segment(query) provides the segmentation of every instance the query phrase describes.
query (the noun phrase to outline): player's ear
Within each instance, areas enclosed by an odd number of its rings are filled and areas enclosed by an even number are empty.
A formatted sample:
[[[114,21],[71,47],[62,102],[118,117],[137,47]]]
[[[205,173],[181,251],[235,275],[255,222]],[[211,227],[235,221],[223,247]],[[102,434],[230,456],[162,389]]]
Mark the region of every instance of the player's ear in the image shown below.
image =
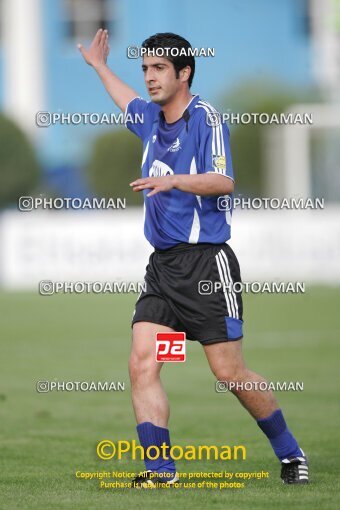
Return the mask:
[[[191,73],[191,69],[190,66],[187,66],[180,70],[179,75],[181,81],[183,82],[188,81]]]

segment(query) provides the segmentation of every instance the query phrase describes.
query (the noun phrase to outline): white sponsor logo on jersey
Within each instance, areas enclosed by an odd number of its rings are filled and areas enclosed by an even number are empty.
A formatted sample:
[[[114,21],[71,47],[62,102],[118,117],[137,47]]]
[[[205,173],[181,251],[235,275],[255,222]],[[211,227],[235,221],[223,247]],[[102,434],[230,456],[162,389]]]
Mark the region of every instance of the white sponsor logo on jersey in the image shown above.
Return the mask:
[[[173,175],[174,173],[172,169],[169,166],[163,162],[158,160],[154,160],[150,169],[149,170],[149,177],[158,177],[162,176]]]

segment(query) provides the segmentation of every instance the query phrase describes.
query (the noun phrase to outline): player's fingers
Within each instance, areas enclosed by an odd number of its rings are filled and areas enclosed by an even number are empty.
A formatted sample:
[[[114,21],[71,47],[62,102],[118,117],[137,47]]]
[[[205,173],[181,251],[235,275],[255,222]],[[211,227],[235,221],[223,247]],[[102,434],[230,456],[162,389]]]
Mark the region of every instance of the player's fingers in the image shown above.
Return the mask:
[[[106,31],[102,31],[102,32],[100,36],[99,45],[103,48],[106,41],[107,37],[106,36]]]
[[[135,191],[140,191],[147,188],[147,186],[145,185],[138,185],[140,186],[135,186],[132,188],[134,192]]]
[[[142,185],[138,185],[133,187],[133,191],[140,191],[146,189],[150,189],[153,187],[149,184],[144,184]]]
[[[146,197],[149,197],[156,194],[161,191],[160,188],[156,188],[154,189],[146,195],[148,196]]]
[[[85,59],[86,59],[86,53],[87,53],[85,49],[82,45],[83,44],[78,44],[77,46],[80,52]]]
[[[93,43],[98,44],[100,40],[103,30],[101,27],[97,32],[92,42]]]
[[[148,181],[145,179],[137,179],[137,180],[130,183],[130,186],[140,185],[145,184],[147,184]]]

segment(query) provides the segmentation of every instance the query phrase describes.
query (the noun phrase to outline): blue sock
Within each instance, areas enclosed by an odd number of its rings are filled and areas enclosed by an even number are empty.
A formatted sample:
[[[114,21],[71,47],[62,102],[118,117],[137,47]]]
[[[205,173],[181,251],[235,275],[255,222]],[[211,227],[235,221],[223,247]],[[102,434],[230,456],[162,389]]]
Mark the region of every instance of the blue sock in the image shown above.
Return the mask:
[[[268,418],[257,420],[258,425],[268,438],[275,453],[281,462],[284,458],[294,457],[299,457],[303,456],[303,453],[299,447],[296,440],[288,428],[282,413],[281,409],[276,409]]]
[[[170,481],[175,476],[176,470],[175,464],[169,453],[171,446],[169,433],[168,429],[162,427],[156,426],[150,422],[143,422],[136,427],[141,445],[145,450],[152,445],[160,447],[164,442],[168,447],[164,456],[160,449],[160,456],[154,460],[148,459],[145,454],[144,460],[147,471],[148,470],[156,471],[160,473],[169,473],[173,475],[165,478]],[[155,456],[156,451],[151,448],[150,453],[151,456]],[[168,457],[168,459],[163,457]]]

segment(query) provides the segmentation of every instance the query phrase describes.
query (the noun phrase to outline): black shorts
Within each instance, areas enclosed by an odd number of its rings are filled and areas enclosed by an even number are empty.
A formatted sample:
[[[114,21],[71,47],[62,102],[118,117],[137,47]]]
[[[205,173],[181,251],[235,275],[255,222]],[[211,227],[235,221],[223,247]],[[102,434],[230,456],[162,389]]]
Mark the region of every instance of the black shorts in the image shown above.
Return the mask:
[[[236,256],[228,244],[200,244],[194,245],[181,243],[167,250],[156,250],[152,253],[146,270],[145,281],[146,287],[138,298],[132,323],[143,321],[167,326],[179,332],[185,332],[187,339],[196,340],[204,344],[238,340],[242,338],[242,317],[243,309],[241,291],[241,281],[239,265]]]

